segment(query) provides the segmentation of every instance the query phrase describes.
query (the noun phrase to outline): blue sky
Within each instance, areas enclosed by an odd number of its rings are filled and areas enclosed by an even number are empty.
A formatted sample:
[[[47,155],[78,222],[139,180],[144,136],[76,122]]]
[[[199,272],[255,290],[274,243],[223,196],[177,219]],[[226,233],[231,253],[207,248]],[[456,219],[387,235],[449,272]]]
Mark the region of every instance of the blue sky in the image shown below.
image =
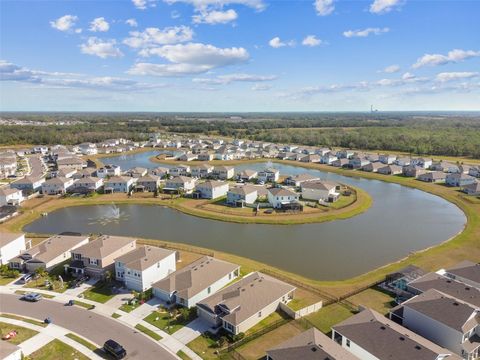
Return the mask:
[[[371,103],[380,110],[480,110],[480,1],[370,0],[366,1],[319,0],[297,1],[242,0],[220,0],[14,1],[0,1],[0,109],[20,111],[343,111],[369,110]]]

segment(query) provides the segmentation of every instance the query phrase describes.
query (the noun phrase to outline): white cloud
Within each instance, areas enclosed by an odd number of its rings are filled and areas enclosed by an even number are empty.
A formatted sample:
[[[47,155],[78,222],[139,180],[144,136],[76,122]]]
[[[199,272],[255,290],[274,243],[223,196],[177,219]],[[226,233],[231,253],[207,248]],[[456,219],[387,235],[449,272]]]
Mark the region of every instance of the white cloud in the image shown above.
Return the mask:
[[[116,46],[116,40],[102,40],[96,37],[89,37],[86,43],[80,45],[81,52],[85,54],[97,56],[103,59],[110,57],[120,57],[124,55]]]
[[[89,30],[93,32],[106,32],[109,30],[110,26],[108,22],[106,21],[104,17],[98,17],[100,18],[96,18],[90,23],[90,27]]]
[[[305,37],[302,42],[302,45],[312,47],[314,47],[319,45],[323,42],[314,35],[309,35]]]
[[[257,75],[245,74],[241,73],[239,74],[235,74],[221,75],[214,78],[196,78],[192,79],[193,82],[205,84],[216,85],[222,85],[229,84],[233,82],[263,82],[272,81],[278,78],[273,75]]]
[[[170,15],[172,19],[176,19],[181,17],[181,15],[178,11],[174,10],[172,11],[171,11]]]
[[[291,47],[295,46],[295,41],[291,40],[286,42],[282,41],[279,37],[274,37],[269,41],[269,45],[274,48],[278,48],[287,46]]]
[[[238,16],[237,12],[232,9],[224,11],[217,10],[207,11],[201,11],[199,14],[192,16],[193,22],[197,24],[203,23],[208,24],[225,24],[232,21],[236,20]]]
[[[382,14],[387,13],[391,11],[396,8],[399,8],[405,2],[402,0],[374,0],[372,4],[370,6],[370,12],[376,14]]]
[[[130,37],[124,39],[123,43],[133,48],[142,48],[160,45],[172,44],[182,42],[189,41],[193,38],[194,32],[190,27],[184,26],[176,26],[174,27],[168,27],[163,29],[155,28],[146,28],[143,32],[135,31],[130,32]]]
[[[383,28],[370,28],[354,30],[349,30],[344,32],[343,35],[348,38],[357,37],[366,37],[372,34],[374,35],[378,35],[389,32],[390,29],[387,27]]]
[[[193,6],[197,10],[204,10],[213,8],[220,9],[227,5],[243,5],[254,9],[258,11],[264,10],[266,6],[263,0],[164,0],[167,4],[182,3],[189,4]]]
[[[391,65],[384,68],[383,70],[382,70],[378,72],[389,73],[395,73],[399,71],[400,71],[400,66],[395,64],[396,65]]]
[[[48,72],[28,69],[2,60],[0,60],[0,81],[6,81],[27,82],[37,84],[41,86],[46,86],[68,88],[84,88],[97,90],[121,92],[126,91],[144,91],[167,86],[164,84],[147,84],[128,79],[112,77],[90,77],[80,74],[74,74],[54,72]]]
[[[417,77],[413,74],[409,72],[407,72],[402,75],[402,80],[412,80],[416,78]]]
[[[249,53],[243,48],[218,48],[212,45],[199,43],[189,43],[187,44],[166,45],[161,47],[145,49],[141,51],[141,55],[145,56],[156,55],[169,61],[171,64],[163,64],[141,63],[134,64],[128,73],[138,75],[173,76],[180,76],[203,73],[216,68],[237,64],[245,62],[249,59]]]
[[[256,84],[250,88],[254,91],[267,91],[271,89],[272,87],[271,85],[265,84]]]
[[[55,20],[50,22],[51,27],[60,31],[68,32],[69,31],[73,30],[73,29],[75,25],[78,20],[78,17],[73,15],[65,15]]]
[[[157,0],[132,0],[133,5],[138,9],[143,10],[144,10],[150,7],[155,7],[157,2]]]
[[[314,5],[317,15],[322,16],[330,15],[334,10],[335,9],[334,4],[334,0],[315,0]]]
[[[443,65],[449,63],[455,63],[474,57],[480,57],[480,51],[464,50],[458,49],[454,49],[445,55],[439,54],[426,54],[419,58],[416,62],[412,67],[415,68],[419,68],[425,66],[432,66]]]
[[[132,27],[138,27],[138,24],[136,20],[137,19],[131,18],[125,21],[126,24]]]
[[[451,81],[469,79],[474,78],[479,76],[479,72],[443,72],[438,74],[437,73],[436,80],[442,82],[447,82]]]

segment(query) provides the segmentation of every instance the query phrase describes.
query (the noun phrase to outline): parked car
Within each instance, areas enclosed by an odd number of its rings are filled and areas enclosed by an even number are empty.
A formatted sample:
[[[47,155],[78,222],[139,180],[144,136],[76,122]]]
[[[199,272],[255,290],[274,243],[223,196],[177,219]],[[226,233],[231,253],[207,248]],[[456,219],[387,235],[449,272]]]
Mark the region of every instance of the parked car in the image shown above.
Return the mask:
[[[127,355],[126,351],[120,344],[115,341],[111,339],[105,342],[103,348],[105,352],[113,356],[113,357],[117,359],[121,359],[125,357]]]
[[[76,288],[80,286],[82,284],[90,279],[91,278],[87,275],[84,275],[72,281],[70,285],[71,288]]]
[[[33,279],[34,275],[33,273],[27,273],[29,274],[25,274],[20,280],[21,283],[26,284]]]
[[[28,293],[26,294],[22,295],[20,299],[26,301],[33,302],[37,302],[41,300],[42,299],[42,295],[38,293]]]

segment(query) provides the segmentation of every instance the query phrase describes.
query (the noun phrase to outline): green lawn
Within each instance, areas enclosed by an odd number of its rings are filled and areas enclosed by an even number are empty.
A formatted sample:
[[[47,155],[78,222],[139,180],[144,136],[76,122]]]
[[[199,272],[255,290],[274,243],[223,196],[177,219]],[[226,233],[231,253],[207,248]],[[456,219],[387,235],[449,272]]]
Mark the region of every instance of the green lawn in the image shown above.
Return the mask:
[[[41,348],[30,355],[28,359],[37,360],[88,360],[88,357],[79,352],[68,345],[56,339]]]
[[[86,299],[94,301],[101,303],[105,303],[109,300],[113,298],[115,294],[112,291],[112,286],[114,286],[114,283],[99,282],[89,289],[82,293],[82,294]]]
[[[94,308],[94,305],[89,304],[81,301],[75,300],[74,299],[74,303],[77,307],[78,306],[82,307],[88,310],[90,310]]]
[[[191,360],[191,358],[181,350],[180,350],[175,354],[179,357],[184,360]]]
[[[338,304],[333,304],[323,308],[316,312],[307,316],[306,319],[312,323],[316,327],[321,331],[325,333],[329,333],[332,326],[348,318],[354,314],[345,307]]]
[[[157,333],[140,324],[137,324],[135,327],[136,329],[158,341],[162,339],[162,336],[161,336]]]
[[[189,309],[189,315],[187,319],[185,319],[179,314],[175,319],[171,319],[168,312],[164,312],[154,311],[143,320],[170,334],[172,334],[196,318],[196,309],[192,308],[194,309]]]
[[[6,277],[4,276],[0,276],[0,286],[3,286],[8,284],[15,280],[17,278]]]
[[[264,319],[248,330],[246,331],[245,335],[247,336],[273,324],[284,319],[290,319],[287,315],[282,312],[274,312],[268,316]]]
[[[138,301],[133,304],[130,304],[126,303],[122,305],[121,305],[119,309],[125,312],[129,313],[140,306],[140,301],[139,303]]]
[[[121,318],[119,317],[123,316],[117,313],[113,313],[111,316],[116,319]]]
[[[33,330],[23,327],[2,322],[0,322],[0,329],[1,337],[14,330],[15,330],[19,333],[12,339],[7,341],[13,344],[17,345],[29,339],[39,333],[37,331]]]
[[[188,342],[187,346],[203,359],[206,360],[218,359],[218,356],[214,353],[218,350],[215,347],[216,344],[214,340],[203,335],[198,337],[189,343]]]
[[[45,327],[48,325],[44,323],[44,322],[33,319],[27,318],[20,316],[12,314],[2,314],[4,313],[0,314],[2,317],[14,319],[22,321],[35,325]]]
[[[348,299],[349,301],[357,305],[361,305],[365,307],[371,308],[383,314],[387,314],[394,304],[395,297],[391,294],[385,291],[379,290],[381,289],[371,288],[349,298]]]
[[[97,346],[86,340],[72,333],[69,333],[65,335],[65,336],[81,344],[86,347],[92,351],[96,351],[98,348]]]

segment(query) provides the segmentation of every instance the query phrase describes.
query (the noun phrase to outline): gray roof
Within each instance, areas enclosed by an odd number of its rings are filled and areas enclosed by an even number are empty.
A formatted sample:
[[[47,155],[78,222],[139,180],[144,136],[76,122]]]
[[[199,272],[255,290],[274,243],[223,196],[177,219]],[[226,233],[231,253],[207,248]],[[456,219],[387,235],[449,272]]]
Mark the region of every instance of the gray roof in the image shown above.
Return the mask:
[[[12,242],[25,234],[22,233],[12,233],[0,232],[0,248]]]
[[[228,187],[228,183],[227,182],[219,181],[208,180],[204,182],[196,185],[196,188],[212,189],[220,187],[227,185]]]
[[[312,175],[307,173],[301,173],[303,174],[298,174],[294,176],[290,176],[286,179],[293,181],[297,181],[295,182],[301,181],[299,182],[306,181],[318,180],[321,179],[317,176]]]
[[[472,281],[480,284],[480,264],[470,261],[466,260],[446,270],[449,273]]]
[[[278,188],[269,188],[268,191],[274,196],[290,196],[299,197],[299,194],[296,193],[284,188],[276,187]]]
[[[122,262],[127,267],[135,270],[142,271],[149,268],[167,257],[175,253],[175,251],[151,246],[141,246],[134,250],[127,253],[120,257],[115,259],[115,261]]]
[[[343,348],[314,327],[295,336],[268,350],[267,351],[267,355],[273,360],[358,360],[358,358]]]
[[[222,317],[226,321],[235,326],[240,324],[260,311],[269,305],[280,299],[284,296],[295,290],[295,287],[272,277],[266,275],[259,272],[255,272],[248,275],[239,281],[219,291],[197,304],[197,306],[201,307],[215,314],[218,304],[227,309],[230,312]]]
[[[229,192],[230,193],[246,196],[247,195],[256,192],[258,192],[256,188],[252,186],[238,186],[230,189]]]
[[[177,292],[177,296],[186,299],[190,298],[213,284],[235,270],[239,268],[239,266],[228,262],[213,258],[208,256],[204,256],[196,261],[181,269],[176,271],[165,278],[152,285],[152,287],[163,291],[169,293]]]
[[[338,184],[330,182],[322,181],[309,181],[311,182],[306,182],[301,185],[302,188],[311,189],[328,190],[335,189],[337,185]]]
[[[86,236],[54,235],[35,246],[21,253],[24,254],[30,254],[33,259],[46,263],[54,259],[62,254],[75,248],[82,242],[89,238]]]
[[[7,196],[16,193],[20,192],[21,190],[14,188],[13,188],[4,187],[0,188],[0,195]]]
[[[108,256],[121,248],[130,244],[133,244],[132,251],[135,247],[136,239],[128,237],[113,236],[107,235],[103,235],[98,238],[76,249],[75,252],[81,254],[83,257],[100,259],[104,258]]]
[[[367,309],[334,326],[333,329],[374,356],[379,359],[398,360],[436,360],[439,354],[451,354],[450,351],[439,346],[403,327],[371,309]],[[460,360],[461,358],[456,355],[450,355],[445,359],[452,360]]]

